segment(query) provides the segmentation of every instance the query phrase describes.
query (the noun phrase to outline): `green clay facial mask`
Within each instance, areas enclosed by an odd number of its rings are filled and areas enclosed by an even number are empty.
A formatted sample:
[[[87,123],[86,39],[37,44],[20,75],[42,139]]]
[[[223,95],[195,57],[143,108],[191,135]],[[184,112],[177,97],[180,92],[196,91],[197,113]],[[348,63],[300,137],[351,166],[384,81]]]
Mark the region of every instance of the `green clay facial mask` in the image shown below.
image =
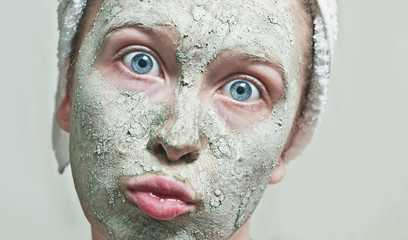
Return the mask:
[[[285,1],[248,1],[244,0],[204,1],[159,1],[105,0],[81,48],[75,72],[70,138],[70,152],[73,176],[78,195],[85,212],[99,227],[109,239],[229,239],[249,218],[259,201],[281,153],[295,116],[301,62],[295,51],[295,38],[293,18]],[[159,219],[151,216],[128,195],[123,185],[129,178],[138,181],[164,176],[184,186],[192,195],[192,207],[187,211],[167,219]],[[152,213],[161,218],[168,216]]]

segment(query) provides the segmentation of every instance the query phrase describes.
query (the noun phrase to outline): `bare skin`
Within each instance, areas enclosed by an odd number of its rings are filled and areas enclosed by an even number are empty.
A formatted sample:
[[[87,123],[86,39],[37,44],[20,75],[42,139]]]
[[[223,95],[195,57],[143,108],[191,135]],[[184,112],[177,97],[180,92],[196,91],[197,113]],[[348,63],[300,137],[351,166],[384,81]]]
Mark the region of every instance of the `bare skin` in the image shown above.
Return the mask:
[[[238,105],[240,109],[232,111],[230,111],[230,98],[224,95],[222,90],[212,91],[213,87],[206,87],[206,82],[202,80],[192,82],[191,92],[196,89],[194,86],[202,86],[200,94],[196,95],[205,108],[215,108],[216,112],[226,119],[226,123],[227,128],[242,131],[243,133],[250,132],[252,127],[257,124],[263,118],[267,118],[271,113],[273,108],[280,102],[284,92],[282,76],[284,73],[275,68],[268,67],[268,64],[262,64],[258,65],[250,61],[247,63],[253,63],[254,70],[249,70],[257,73],[257,75],[272,75],[276,74],[278,80],[272,83],[265,89],[273,89],[275,98],[271,97],[251,102],[251,108],[257,107],[259,111],[249,114],[241,109],[243,105]],[[299,79],[288,80],[293,88],[290,96],[289,103],[283,103],[283,106],[294,106],[289,115],[286,120],[285,127],[282,131],[283,138],[282,143],[291,136],[290,132],[293,121],[296,115],[296,109],[298,108],[305,77],[304,66],[297,60],[302,56],[294,54],[288,63],[288,65],[284,65],[284,71],[293,72],[293,76],[297,75]],[[101,74],[104,78],[108,79],[121,89],[135,92],[139,92],[139,87],[134,85],[129,86],[127,82],[121,82],[123,78],[114,74],[118,72],[117,64],[109,59],[109,54],[105,55],[111,48],[117,44],[114,37],[111,44],[107,41],[102,49],[102,52],[93,66],[96,71],[97,75],[88,75],[98,81],[95,77]],[[173,122],[169,120],[164,126],[163,131],[165,135],[158,135],[158,139],[163,139],[159,144],[163,145],[167,159],[175,162],[179,162],[181,157],[195,149],[194,152],[205,152],[205,142],[204,138],[199,140],[200,144],[193,147],[187,144],[166,145],[163,141],[166,139],[171,140],[174,136],[169,135],[174,127],[174,123],[181,118],[176,116]],[[152,103],[159,103],[164,102],[181,104],[180,95],[172,91],[161,91],[161,89],[173,89],[177,86],[162,88],[161,86],[155,87],[149,86],[141,86],[140,89],[153,89],[155,90],[145,92]],[[68,131],[72,130],[71,123],[71,113],[73,104],[71,96],[67,95],[64,99],[57,113],[57,121],[64,130]],[[274,184],[283,179],[285,173],[284,160],[284,150],[278,157],[275,163],[268,168],[272,171],[269,181],[270,184]],[[177,63],[171,56],[174,58],[180,39],[176,29],[176,34],[172,34],[173,30],[161,29],[169,39],[169,45],[173,45],[174,54],[170,54],[169,60],[165,60],[166,64],[176,66],[170,68],[168,75],[171,75],[171,69],[178,70]],[[107,233],[94,218],[94,216],[90,216],[88,206],[84,206],[88,201],[81,201],[86,215],[91,224],[93,239],[106,239]],[[295,54],[296,49],[302,49],[304,43],[311,36],[305,31],[301,31],[299,25],[301,25],[300,19],[295,15],[295,44],[292,50]],[[230,239],[236,240],[241,239],[249,239],[249,219],[236,229]],[[91,28],[92,23],[99,9],[101,2],[91,9],[86,14],[84,29],[87,34]],[[224,61],[234,63],[240,53],[239,51],[230,53],[228,50],[218,63]],[[145,35],[143,31],[137,30],[125,36],[130,36],[136,34],[143,34],[140,36],[150,36],[149,34]],[[77,190],[86,195],[87,190],[82,190],[82,183],[76,183]],[[293,3],[290,6],[294,8],[291,12],[301,11],[299,6]],[[81,179],[83,175],[79,173],[74,173],[75,178]],[[180,135],[186,137],[191,135],[191,130]],[[217,69],[217,59],[209,66],[215,66],[214,69]],[[73,165],[73,169],[83,169],[75,167],[76,161],[74,158]],[[171,165],[166,165],[166,168],[172,169]],[[218,72],[210,69],[206,72]],[[82,92],[77,89],[79,96]],[[159,90],[161,94],[154,94]],[[274,56],[273,52],[268,56]],[[82,83],[78,80],[80,87]],[[164,45],[162,41],[159,45]],[[216,94],[211,96],[211,92]],[[190,111],[195,111],[194,107]],[[122,33],[118,30],[117,34]],[[242,118],[240,121],[235,120]],[[189,105],[181,105],[184,107]],[[285,69],[292,68],[292,70]]]

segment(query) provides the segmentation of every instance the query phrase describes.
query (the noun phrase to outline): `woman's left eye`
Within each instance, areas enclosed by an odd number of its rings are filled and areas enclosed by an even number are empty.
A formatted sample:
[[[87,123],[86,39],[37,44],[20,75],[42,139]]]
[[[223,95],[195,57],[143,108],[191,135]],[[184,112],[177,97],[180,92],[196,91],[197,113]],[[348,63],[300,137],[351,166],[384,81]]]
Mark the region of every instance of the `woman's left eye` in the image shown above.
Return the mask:
[[[222,87],[221,92],[225,95],[229,96],[238,101],[244,101],[255,100],[260,98],[260,94],[258,88],[248,81],[242,79],[238,79],[229,82]]]
[[[155,58],[149,54],[144,52],[130,52],[123,57],[123,61],[126,66],[133,71],[138,74],[149,75],[159,75],[161,72],[160,66]]]

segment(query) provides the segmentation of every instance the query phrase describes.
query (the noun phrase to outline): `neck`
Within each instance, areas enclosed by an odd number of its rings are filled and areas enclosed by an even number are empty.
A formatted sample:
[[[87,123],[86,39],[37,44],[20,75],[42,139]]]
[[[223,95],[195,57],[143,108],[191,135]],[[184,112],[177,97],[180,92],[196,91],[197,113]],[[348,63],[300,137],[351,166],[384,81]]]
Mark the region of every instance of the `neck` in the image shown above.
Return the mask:
[[[246,223],[239,228],[230,239],[231,240],[250,240],[249,229],[250,219],[246,221]]]
[[[249,219],[247,222],[238,229],[230,239],[231,240],[248,240],[250,239],[249,234],[249,221],[250,223]],[[93,227],[91,228],[92,232],[92,240],[108,240],[105,236],[96,229]]]

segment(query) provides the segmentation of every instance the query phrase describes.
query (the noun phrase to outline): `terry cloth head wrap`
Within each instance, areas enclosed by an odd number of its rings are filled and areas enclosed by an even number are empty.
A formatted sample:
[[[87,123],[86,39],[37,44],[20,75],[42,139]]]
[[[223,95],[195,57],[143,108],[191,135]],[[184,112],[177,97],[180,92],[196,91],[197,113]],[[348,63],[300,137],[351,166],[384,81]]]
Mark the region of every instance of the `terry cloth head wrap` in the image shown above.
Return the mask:
[[[335,0],[310,0],[314,27],[314,31],[313,42],[314,40],[313,64],[312,73],[308,83],[305,103],[303,107],[301,116],[296,123],[297,130],[290,144],[286,150],[286,162],[297,156],[306,146],[310,141],[320,121],[327,97],[327,90],[330,74],[334,48],[337,34],[337,6]],[[86,6],[86,0],[59,0],[58,15],[59,33],[58,56],[59,78],[58,87],[56,95],[56,112],[66,92],[67,74],[71,49],[71,42],[77,30],[79,22]],[[53,146],[59,166],[59,170],[61,173],[69,163],[69,134],[60,128],[54,117],[53,130]]]

